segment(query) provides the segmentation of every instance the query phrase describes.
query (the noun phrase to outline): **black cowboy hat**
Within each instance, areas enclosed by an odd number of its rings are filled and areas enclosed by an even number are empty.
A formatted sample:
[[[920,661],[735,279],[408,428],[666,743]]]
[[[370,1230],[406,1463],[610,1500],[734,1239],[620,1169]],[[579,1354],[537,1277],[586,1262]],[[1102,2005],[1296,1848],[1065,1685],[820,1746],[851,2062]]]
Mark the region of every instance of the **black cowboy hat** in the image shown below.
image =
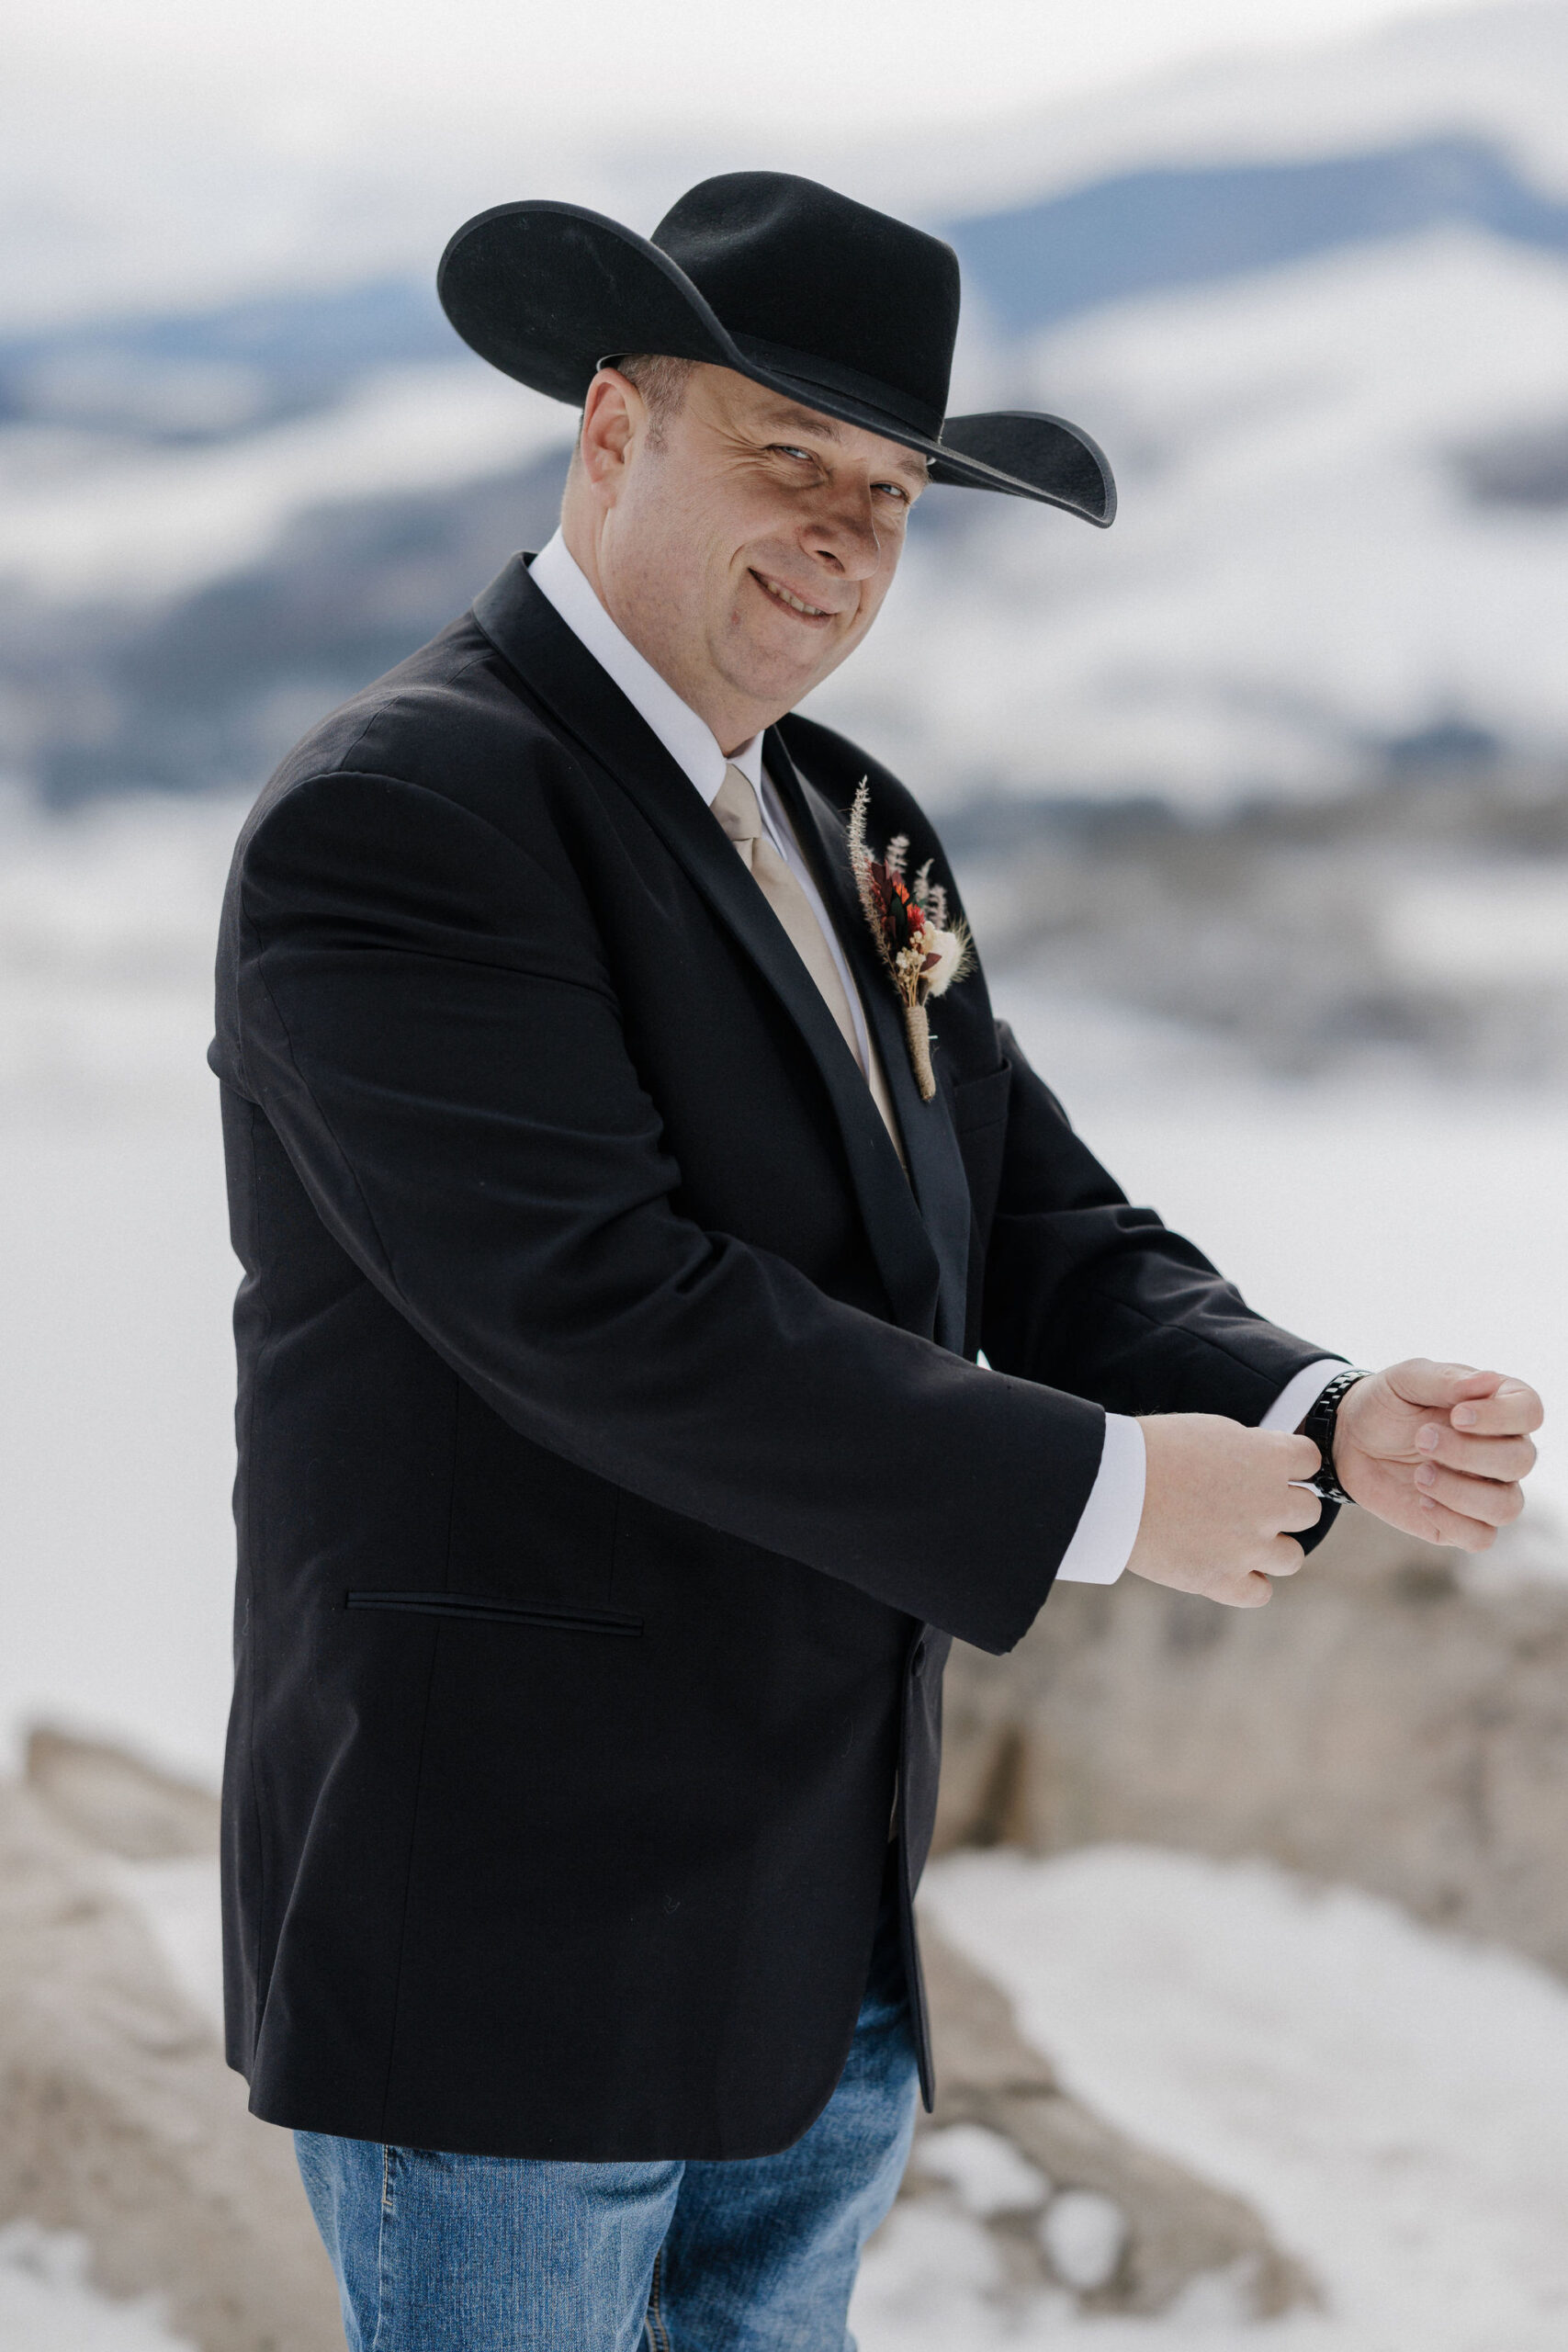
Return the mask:
[[[815,410],[918,450],[930,460],[931,481],[1022,496],[1063,508],[1103,528],[1114,519],[1117,497],[1110,467],[1093,439],[1055,416],[1012,411],[944,416],[960,300],[958,259],[946,243],[805,178],[757,171],[709,178],[682,197],[648,240],[600,214],[563,202],[527,200],[497,207],[470,219],[449,242],[438,272],[439,299],[457,331],[486,361],[547,396],[578,404],[605,358],[656,352],[726,367]]]

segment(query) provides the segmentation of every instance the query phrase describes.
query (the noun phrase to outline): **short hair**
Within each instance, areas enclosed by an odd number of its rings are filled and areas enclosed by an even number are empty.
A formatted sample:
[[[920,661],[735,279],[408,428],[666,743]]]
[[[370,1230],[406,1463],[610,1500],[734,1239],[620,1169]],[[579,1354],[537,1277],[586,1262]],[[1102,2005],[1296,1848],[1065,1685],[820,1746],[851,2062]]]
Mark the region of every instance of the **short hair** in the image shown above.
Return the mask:
[[[696,361],[666,354],[633,353],[615,357],[607,362],[637,387],[647,406],[649,417],[649,447],[658,447],[661,443],[664,427],[681,407]]]

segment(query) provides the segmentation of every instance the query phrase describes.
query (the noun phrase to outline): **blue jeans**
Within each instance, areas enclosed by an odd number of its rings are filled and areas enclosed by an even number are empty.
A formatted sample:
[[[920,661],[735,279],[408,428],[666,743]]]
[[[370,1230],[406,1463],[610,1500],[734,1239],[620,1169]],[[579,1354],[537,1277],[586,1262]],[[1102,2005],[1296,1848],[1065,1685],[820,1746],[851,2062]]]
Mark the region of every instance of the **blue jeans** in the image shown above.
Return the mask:
[[[907,2159],[914,2119],[917,2068],[891,1905],[886,1905],[851,2054],[829,2103],[803,2139],[779,2155],[729,2162],[564,2163],[452,2154],[297,2132],[299,2166],[336,2274],[350,2352],[854,2352],[846,2316],[863,2245],[891,2206]]]

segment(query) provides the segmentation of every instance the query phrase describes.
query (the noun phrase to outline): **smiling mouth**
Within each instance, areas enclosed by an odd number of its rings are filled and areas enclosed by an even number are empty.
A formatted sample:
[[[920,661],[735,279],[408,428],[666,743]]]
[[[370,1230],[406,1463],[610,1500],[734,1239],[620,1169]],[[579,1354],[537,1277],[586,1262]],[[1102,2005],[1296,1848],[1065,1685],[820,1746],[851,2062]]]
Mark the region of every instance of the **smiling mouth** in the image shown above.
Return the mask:
[[[814,619],[834,617],[826,608],[817,607],[789,591],[780,582],[767,575],[752,571],[750,575],[772,599],[803,616]]]

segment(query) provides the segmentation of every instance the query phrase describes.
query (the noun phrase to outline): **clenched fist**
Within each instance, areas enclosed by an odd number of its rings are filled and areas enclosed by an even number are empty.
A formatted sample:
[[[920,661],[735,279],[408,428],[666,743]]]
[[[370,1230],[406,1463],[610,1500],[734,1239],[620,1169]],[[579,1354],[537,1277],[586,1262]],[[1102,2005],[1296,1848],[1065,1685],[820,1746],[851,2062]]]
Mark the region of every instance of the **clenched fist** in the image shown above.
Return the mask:
[[[1259,1606],[1271,1597],[1271,1577],[1295,1573],[1304,1555],[1295,1536],[1315,1525],[1323,1509],[1317,1497],[1292,1482],[1312,1478],[1320,1467],[1317,1447],[1299,1434],[1255,1430],[1224,1418],[1198,1413],[1139,1417],[1145,1445],[1146,1478],[1143,1516],[1128,1566],[1148,1579],[1234,1606]]]
[[[1334,1450],[1339,1483],[1357,1503],[1402,1531],[1436,1544],[1484,1551],[1523,1507],[1520,1483],[1537,1459],[1531,1433],[1542,1424],[1542,1405],[1535,1391],[1520,1380],[1462,1365],[1414,1358],[1360,1380],[1347,1393],[1339,1407]]]

